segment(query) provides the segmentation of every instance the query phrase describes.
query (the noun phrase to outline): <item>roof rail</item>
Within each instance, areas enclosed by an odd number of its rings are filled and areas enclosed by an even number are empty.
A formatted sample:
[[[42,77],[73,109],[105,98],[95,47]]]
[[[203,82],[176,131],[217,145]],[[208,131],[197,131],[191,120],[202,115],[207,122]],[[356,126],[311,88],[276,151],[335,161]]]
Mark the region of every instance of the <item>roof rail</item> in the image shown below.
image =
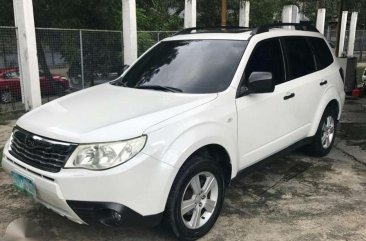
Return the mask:
[[[308,31],[315,32],[319,32],[316,28],[316,27],[308,23],[275,23],[271,24],[268,24],[259,26],[256,28],[251,32],[251,35],[254,35],[262,33],[267,32],[272,28],[287,26],[291,26],[295,27],[295,30]]]
[[[250,28],[237,26],[213,26],[211,27],[197,27],[187,28],[182,30],[175,34],[175,35],[188,34],[192,34],[193,31],[210,32],[225,32],[223,31],[230,32],[242,32],[251,30]]]

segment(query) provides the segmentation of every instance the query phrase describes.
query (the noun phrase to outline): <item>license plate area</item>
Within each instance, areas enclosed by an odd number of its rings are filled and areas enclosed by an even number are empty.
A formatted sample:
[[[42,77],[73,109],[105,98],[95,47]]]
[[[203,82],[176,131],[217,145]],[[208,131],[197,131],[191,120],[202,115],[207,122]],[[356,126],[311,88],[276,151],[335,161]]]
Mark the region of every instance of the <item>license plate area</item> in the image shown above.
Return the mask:
[[[36,187],[32,180],[29,179],[15,172],[11,172],[11,177],[14,185],[16,189],[17,189],[24,192],[29,196],[33,198],[37,197],[36,196]]]

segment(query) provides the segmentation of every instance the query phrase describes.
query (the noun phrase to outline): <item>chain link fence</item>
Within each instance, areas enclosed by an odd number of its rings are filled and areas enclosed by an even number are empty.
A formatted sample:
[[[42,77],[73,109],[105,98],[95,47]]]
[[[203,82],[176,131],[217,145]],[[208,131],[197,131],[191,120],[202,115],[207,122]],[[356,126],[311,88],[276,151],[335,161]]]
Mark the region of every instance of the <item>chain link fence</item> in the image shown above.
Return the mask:
[[[36,28],[36,35],[42,100],[42,104],[59,97],[79,90],[110,81],[118,77],[122,73],[123,65],[123,40],[122,31],[98,30],[70,29]],[[0,113],[11,112],[24,109],[22,102],[22,88],[20,78],[17,49],[17,29],[14,27],[0,27]],[[156,43],[165,38],[174,34],[176,32],[156,31],[140,31],[138,34],[138,54],[140,55]]]

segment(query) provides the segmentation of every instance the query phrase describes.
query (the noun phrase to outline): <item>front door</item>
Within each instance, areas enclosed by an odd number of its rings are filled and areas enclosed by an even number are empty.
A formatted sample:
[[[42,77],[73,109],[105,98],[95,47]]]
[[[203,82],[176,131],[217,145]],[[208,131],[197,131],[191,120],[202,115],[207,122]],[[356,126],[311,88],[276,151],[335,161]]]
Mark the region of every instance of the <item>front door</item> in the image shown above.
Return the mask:
[[[273,38],[264,40],[258,43],[253,51],[245,69],[243,78],[244,82],[240,88],[245,87],[245,82],[253,71],[258,71],[271,72],[276,84],[274,92],[270,93],[244,95],[236,99],[236,104],[238,116],[238,144],[240,159],[240,169],[244,168],[258,161],[267,157],[288,145],[291,138],[291,134],[299,127],[298,123],[291,121],[291,114],[289,110],[293,107],[294,103],[293,91],[291,88],[291,83],[286,82],[284,59],[279,38]]]

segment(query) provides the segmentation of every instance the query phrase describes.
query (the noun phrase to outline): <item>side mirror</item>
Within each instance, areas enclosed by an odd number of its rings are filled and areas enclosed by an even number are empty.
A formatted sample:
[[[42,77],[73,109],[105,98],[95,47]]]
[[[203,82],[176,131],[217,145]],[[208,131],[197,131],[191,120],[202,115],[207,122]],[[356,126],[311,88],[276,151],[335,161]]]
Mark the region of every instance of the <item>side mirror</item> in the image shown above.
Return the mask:
[[[247,86],[250,92],[255,93],[269,93],[274,91],[275,87],[275,83],[273,79],[272,74],[271,72],[252,72],[248,79]]]

